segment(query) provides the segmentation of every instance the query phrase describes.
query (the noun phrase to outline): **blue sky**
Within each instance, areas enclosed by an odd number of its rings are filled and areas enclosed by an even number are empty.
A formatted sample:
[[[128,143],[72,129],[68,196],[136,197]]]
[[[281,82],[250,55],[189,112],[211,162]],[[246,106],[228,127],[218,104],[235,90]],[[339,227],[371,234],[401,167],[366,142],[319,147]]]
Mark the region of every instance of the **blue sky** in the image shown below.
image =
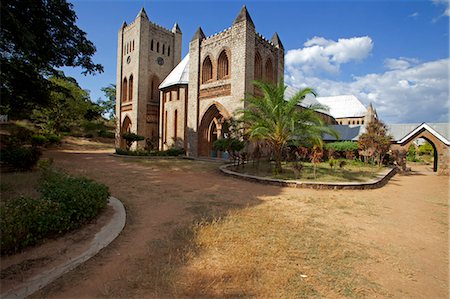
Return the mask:
[[[320,96],[344,94],[354,94],[366,105],[372,102],[383,120],[393,123],[406,122],[449,122],[449,92],[448,88],[449,52],[449,18],[448,2],[443,0],[403,1],[329,1],[322,1],[163,1],[72,1],[78,17],[78,25],[98,48],[94,60],[104,66],[105,72],[94,76],[83,76],[79,69],[64,69],[67,75],[75,77],[82,87],[91,91],[91,98],[95,100],[103,96],[100,88],[116,82],[117,33],[123,21],[131,23],[141,8],[145,8],[150,20],[170,29],[177,21],[183,33],[183,56],[187,54],[188,44],[199,25],[208,36],[230,26],[242,6],[246,5],[258,32],[269,38],[277,31],[285,47],[285,82],[298,87],[311,86],[317,90]]]

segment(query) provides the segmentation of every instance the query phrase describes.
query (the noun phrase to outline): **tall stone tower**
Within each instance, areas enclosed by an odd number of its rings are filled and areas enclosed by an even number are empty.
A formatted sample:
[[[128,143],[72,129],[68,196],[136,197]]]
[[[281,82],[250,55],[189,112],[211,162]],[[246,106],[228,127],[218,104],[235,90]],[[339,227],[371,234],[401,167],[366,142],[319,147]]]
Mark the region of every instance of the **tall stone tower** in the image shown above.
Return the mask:
[[[187,156],[213,156],[217,153],[211,148],[215,140],[222,138],[226,135],[225,121],[233,116],[236,111],[243,108],[245,95],[257,92],[252,84],[253,80],[262,80],[274,83],[281,82],[284,71],[284,48],[276,32],[270,41],[256,31],[255,26],[245,6],[244,5],[230,27],[207,38],[200,27],[190,41],[189,50],[189,73],[186,133],[187,142],[186,146]]]
[[[117,119],[116,130],[116,147],[125,147],[122,133],[129,132],[144,136],[146,140],[133,145],[134,148],[143,148],[148,141],[157,144],[158,136],[159,109],[160,101],[159,85],[181,60],[182,34],[177,22],[170,31],[150,21],[143,7],[133,22],[128,25],[124,22],[118,33],[117,79],[116,84],[116,115]]]

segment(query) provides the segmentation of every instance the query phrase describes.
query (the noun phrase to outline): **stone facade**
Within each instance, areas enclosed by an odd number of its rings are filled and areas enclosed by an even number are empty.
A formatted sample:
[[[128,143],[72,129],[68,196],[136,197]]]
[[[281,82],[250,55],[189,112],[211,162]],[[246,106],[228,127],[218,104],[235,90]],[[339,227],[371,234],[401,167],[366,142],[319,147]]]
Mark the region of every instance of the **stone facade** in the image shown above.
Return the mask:
[[[147,141],[158,140],[158,133],[160,97],[158,86],[163,80],[181,60],[181,52],[182,34],[180,29],[176,23],[171,31],[149,21],[145,9],[142,9],[132,23],[128,25],[124,23],[119,31],[118,38],[117,75],[116,88],[116,114],[118,119],[116,127],[116,147],[124,147],[124,142],[121,137],[124,132],[132,132],[144,136],[148,139],[132,146],[136,148],[144,147]]]
[[[232,116],[239,109],[243,108],[243,100],[246,95],[254,92],[253,80],[261,79],[278,83],[282,78],[284,71],[284,50],[277,34],[269,41],[256,32],[254,24],[245,7],[243,7],[232,26],[207,38],[200,27],[197,31],[189,44],[189,83],[162,88],[163,100],[160,121],[160,149],[166,149],[174,145],[182,145],[188,156],[213,156],[212,144],[215,140],[224,136],[225,132],[223,125],[224,121]],[[175,96],[178,100],[174,100],[173,90],[179,90],[181,94]],[[260,57],[257,65],[255,66],[256,56]],[[260,71],[255,72],[255,67]]]

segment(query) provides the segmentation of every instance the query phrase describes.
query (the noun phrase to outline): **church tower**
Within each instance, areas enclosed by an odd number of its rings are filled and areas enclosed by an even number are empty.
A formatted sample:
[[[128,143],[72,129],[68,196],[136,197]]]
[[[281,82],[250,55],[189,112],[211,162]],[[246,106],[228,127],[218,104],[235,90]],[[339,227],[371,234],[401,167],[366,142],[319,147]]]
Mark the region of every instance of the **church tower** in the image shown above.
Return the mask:
[[[160,98],[159,85],[181,60],[182,33],[177,23],[169,30],[150,21],[146,12],[143,7],[132,23],[128,25],[125,21],[119,30],[118,35],[117,75],[116,86],[116,147],[121,148],[125,146],[122,133],[129,132],[144,136],[146,140],[133,144],[133,148],[144,148],[146,144],[151,144],[157,147]]]

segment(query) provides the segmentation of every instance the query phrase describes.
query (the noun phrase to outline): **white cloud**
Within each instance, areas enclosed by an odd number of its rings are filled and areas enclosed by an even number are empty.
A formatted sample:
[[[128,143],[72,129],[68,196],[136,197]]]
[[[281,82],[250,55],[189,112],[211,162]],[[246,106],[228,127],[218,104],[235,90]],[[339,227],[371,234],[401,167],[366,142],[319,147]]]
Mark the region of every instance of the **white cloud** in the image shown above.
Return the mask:
[[[296,66],[301,67],[303,72],[306,74],[317,74],[322,72],[331,73],[338,73],[340,69],[341,64],[353,61],[359,61],[365,59],[370,53],[373,47],[373,43],[371,38],[367,36],[362,37],[356,37],[345,39],[340,39],[337,41],[329,40],[322,37],[315,37],[304,43],[304,48],[289,50],[285,57],[286,64],[288,64],[293,67]]]
[[[441,6],[439,5],[444,5],[445,7],[445,9],[442,15],[440,16],[450,16],[450,1],[448,0],[432,0],[432,2],[436,5]],[[437,21],[438,17],[437,19],[432,20],[434,21]]]
[[[385,67],[386,67],[391,70],[403,70],[408,68],[419,63],[418,59],[401,57],[397,59],[395,58],[391,58],[385,59],[384,63]]]
[[[343,82],[321,78],[305,73],[298,64],[286,63],[286,83],[300,88],[308,86],[315,88],[320,96],[351,94],[355,95],[366,105],[372,102],[383,120],[390,123],[425,122],[449,122],[449,76],[450,58],[420,63],[414,59],[399,58],[390,60],[391,66],[398,65],[383,73],[374,73],[355,77],[349,82]]]
[[[411,14],[410,13],[409,17],[416,18],[420,15],[419,14],[418,12],[415,12]]]

